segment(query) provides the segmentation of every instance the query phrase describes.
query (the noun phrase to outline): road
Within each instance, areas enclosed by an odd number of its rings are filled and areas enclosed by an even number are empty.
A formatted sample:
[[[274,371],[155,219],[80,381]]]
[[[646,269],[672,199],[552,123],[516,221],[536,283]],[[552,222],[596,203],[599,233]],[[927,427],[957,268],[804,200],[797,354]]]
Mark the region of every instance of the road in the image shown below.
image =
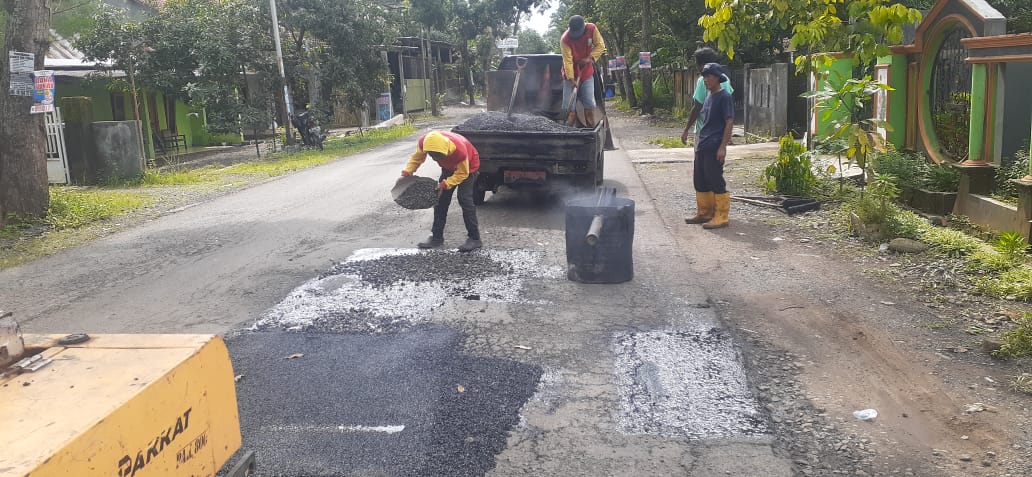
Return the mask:
[[[869,465],[844,446],[822,451],[772,414],[778,402],[757,399],[756,368],[786,370],[771,381],[768,371],[759,389],[795,388],[792,360],[765,364],[759,342],[747,342],[716,313],[727,304],[711,298],[713,289],[744,300],[768,282],[733,291],[720,275],[735,259],[703,252],[711,236],[670,226],[672,209],[659,211],[653,198],[632,165],[640,150],[607,151],[605,185],[635,202],[634,279],[626,283],[589,285],[566,280],[564,195],[522,194],[503,190],[479,208],[485,250],[464,256],[454,250],[465,239],[459,208],[452,206],[444,250],[426,253],[413,248],[428,233],[432,212],[403,210],[392,203],[388,191],[413,146],[414,137],[329,164],[276,179],[171,214],[60,254],[0,272],[0,303],[14,312],[27,333],[218,333],[226,336],[237,375],[244,447],[256,450],[260,475],[292,476],[467,475],[805,475],[818,456],[830,468],[854,471]],[[818,435],[823,442],[853,443],[852,439],[825,425]],[[801,401],[792,412],[821,413]],[[436,175],[430,163],[419,174]]]

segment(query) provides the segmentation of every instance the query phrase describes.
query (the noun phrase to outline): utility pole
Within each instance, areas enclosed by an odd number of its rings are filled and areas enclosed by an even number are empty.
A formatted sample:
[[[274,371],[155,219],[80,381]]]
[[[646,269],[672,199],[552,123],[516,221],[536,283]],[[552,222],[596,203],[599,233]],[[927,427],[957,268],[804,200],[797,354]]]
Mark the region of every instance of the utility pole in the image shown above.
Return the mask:
[[[285,107],[288,117],[285,125],[286,141],[286,145],[293,145],[294,141],[292,128],[293,106],[288,83],[285,73],[279,30],[277,12],[275,0],[269,0],[272,23],[272,29],[278,66],[280,77],[283,84],[283,96]]]
[[[642,114],[653,114],[653,103],[652,80],[651,68],[640,68],[642,85],[642,95],[640,103]],[[646,52],[651,52],[651,0],[642,0],[642,50]]]

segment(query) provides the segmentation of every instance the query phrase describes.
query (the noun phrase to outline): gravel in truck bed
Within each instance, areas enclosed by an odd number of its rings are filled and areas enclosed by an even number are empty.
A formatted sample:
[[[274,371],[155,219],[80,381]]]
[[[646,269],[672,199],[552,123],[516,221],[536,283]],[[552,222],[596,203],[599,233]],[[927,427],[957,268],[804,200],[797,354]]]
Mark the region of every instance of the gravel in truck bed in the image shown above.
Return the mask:
[[[579,129],[561,124],[543,116],[523,114],[513,114],[510,118],[505,112],[482,112],[472,116],[465,121],[455,126],[453,130],[460,133],[466,131],[539,132],[559,133],[580,131]]]

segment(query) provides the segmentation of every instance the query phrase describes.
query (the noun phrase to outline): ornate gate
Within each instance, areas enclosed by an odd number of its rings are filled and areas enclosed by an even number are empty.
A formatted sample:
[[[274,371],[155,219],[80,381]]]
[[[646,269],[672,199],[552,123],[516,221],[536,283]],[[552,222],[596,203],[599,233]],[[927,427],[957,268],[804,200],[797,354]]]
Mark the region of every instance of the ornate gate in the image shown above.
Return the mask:
[[[968,158],[968,150],[971,96],[971,65],[966,62],[967,52],[960,40],[971,36],[966,29],[958,25],[946,34],[936,58],[932,72],[930,98],[930,105],[935,134],[944,153],[953,160],[960,161]]]
[[[70,183],[70,176],[67,161],[64,132],[64,124],[60,112],[60,108],[54,108],[53,112],[45,113],[45,126],[47,141],[46,154],[48,179],[49,183],[66,184]]]

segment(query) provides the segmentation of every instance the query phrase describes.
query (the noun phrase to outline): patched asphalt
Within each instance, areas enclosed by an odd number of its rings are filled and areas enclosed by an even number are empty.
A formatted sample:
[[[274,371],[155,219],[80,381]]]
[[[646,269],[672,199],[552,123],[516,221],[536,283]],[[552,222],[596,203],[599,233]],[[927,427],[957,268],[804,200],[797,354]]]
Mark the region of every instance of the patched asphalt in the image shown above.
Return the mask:
[[[533,393],[542,373],[540,368],[507,360],[469,356],[461,350],[462,335],[454,331],[433,327],[419,327],[400,333],[376,335],[281,332],[246,332],[227,339],[236,374],[243,375],[237,385],[244,448],[256,451],[259,476],[316,476],[371,475],[412,476],[444,475],[463,476],[482,475],[494,467],[494,456],[504,448],[508,431],[518,423],[518,410]]]

